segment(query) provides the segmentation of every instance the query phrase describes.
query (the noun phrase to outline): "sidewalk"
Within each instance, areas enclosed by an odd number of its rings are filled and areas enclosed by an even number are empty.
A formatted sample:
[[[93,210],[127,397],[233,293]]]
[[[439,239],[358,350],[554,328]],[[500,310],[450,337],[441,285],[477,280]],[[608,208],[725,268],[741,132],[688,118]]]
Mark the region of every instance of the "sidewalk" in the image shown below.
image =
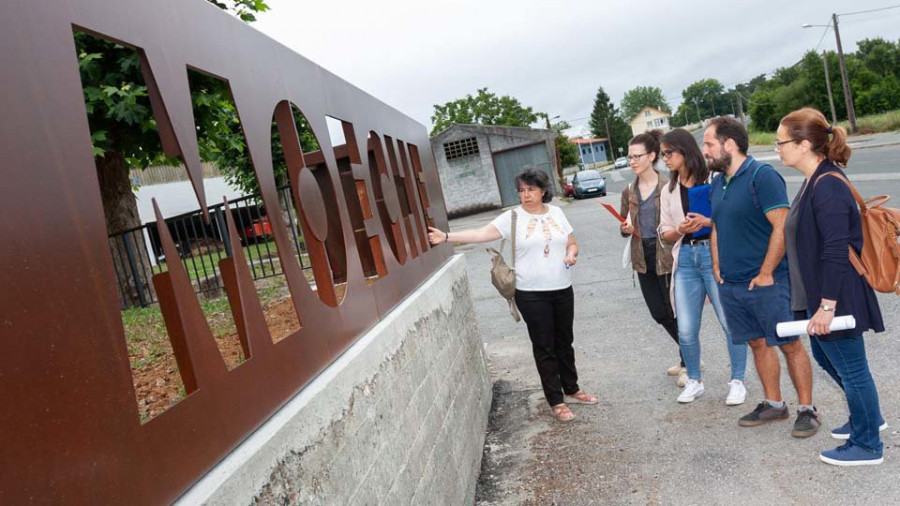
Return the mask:
[[[803,440],[790,437],[793,419],[751,429],[738,427],[736,418],[752,410],[762,395],[751,358],[747,368],[748,400],[743,406],[725,407],[729,369],[724,337],[710,308],[705,311],[701,335],[707,393],[692,404],[682,405],[674,401],[680,391],[663,371],[677,360],[676,346],[651,319],[630,272],[620,266],[623,242],[614,223],[600,211],[598,201],[617,202],[618,196],[560,204],[576,231],[581,250],[579,264],[572,268],[576,298],[575,347],[581,387],[599,397],[598,406],[572,406],[578,418],[568,424],[553,420],[541,390],[524,323],[515,324],[489,281],[489,256],[482,245],[461,245],[455,250],[466,255],[471,290],[494,384],[494,399],[476,500],[480,505],[697,504],[887,504],[900,502],[900,453],[895,453],[900,425],[900,348],[895,345],[899,333],[900,297],[880,297],[889,332],[867,339],[872,370],[879,388],[884,416],[892,428],[884,433],[885,465],[867,468],[837,468],[818,462],[818,452],[839,445],[826,433],[846,420],[847,412],[841,391],[814,365],[815,401],[825,422],[819,434]],[[452,231],[484,225],[501,212],[495,211],[451,221]],[[793,412],[797,400],[784,367],[781,386]]]

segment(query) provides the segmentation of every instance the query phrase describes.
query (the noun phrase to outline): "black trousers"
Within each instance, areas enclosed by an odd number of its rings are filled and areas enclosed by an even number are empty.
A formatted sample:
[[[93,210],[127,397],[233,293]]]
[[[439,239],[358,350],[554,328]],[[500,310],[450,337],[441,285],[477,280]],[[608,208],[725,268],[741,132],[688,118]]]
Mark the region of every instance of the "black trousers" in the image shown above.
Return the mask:
[[[572,286],[565,289],[552,291],[516,291],[515,300],[522,317],[526,324],[533,348],[533,354],[546,400],[552,406],[563,402],[565,394],[573,394],[579,391],[573,344],[574,294]]]
[[[656,238],[645,239],[643,243],[644,255],[648,271],[644,274],[638,273],[639,284],[645,301],[653,319],[665,329],[677,345],[679,343],[677,323],[671,303],[669,293],[669,287],[671,283],[671,274],[656,275]],[[680,364],[684,366],[683,357]]]

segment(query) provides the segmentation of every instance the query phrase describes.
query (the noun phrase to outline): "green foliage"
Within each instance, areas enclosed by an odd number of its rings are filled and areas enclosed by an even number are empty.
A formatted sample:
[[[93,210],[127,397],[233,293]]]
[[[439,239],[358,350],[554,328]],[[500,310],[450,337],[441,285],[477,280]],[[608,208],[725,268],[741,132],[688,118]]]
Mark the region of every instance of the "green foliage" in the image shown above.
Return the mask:
[[[224,10],[232,12],[244,22],[251,22],[256,21],[255,13],[265,12],[270,9],[264,0],[230,0],[226,2],[215,0],[208,0],[213,4]]]
[[[224,80],[194,71],[189,71],[188,74],[197,134],[198,146],[203,160],[214,163],[224,174],[229,183],[242,189],[245,194],[259,193],[259,188],[252,162],[250,158],[240,120],[228,85]],[[278,131],[273,121],[272,126],[272,142],[273,168],[276,182],[280,185],[287,183],[287,169]],[[292,108],[302,150],[306,152],[318,150],[319,145],[305,118],[298,109]]]
[[[769,80],[756,84],[755,89],[750,96],[749,108],[752,120],[752,128],[759,131],[772,131],[776,129],[781,118],[792,111],[807,106],[813,107],[823,112],[830,120],[830,110],[822,55],[809,50],[797,65],[778,69]],[[885,112],[900,107],[900,43],[876,38],[859,41],[856,53],[844,53],[856,114],[861,117]],[[827,51],[825,55],[832,89],[832,96],[839,121],[847,118],[837,53]]]
[[[632,138],[630,125],[621,115],[606,92],[599,86],[589,121],[589,125],[593,136],[597,138],[609,138],[611,145],[610,156],[615,157],[614,149],[626,148],[628,141]],[[607,125],[609,134],[607,137]]]
[[[560,169],[577,165],[580,160],[578,152],[578,146],[570,142],[567,136],[560,134],[556,140],[556,146],[560,156]]]
[[[725,92],[724,86],[718,80],[709,78],[695,82],[688,86],[682,93],[684,104],[689,107],[693,105],[695,112],[699,109],[701,117],[707,118],[731,113],[731,95]]]
[[[859,117],[857,121],[858,128],[861,134],[865,134],[896,131],[900,130],[900,110],[893,110],[885,113]],[[837,124],[849,130],[849,122],[843,121]]]
[[[633,119],[643,108],[648,106],[657,108],[666,112],[670,112],[671,108],[666,101],[660,88],[651,86],[639,86],[626,92],[620,104],[622,115],[626,120]]]
[[[128,168],[143,168],[156,164],[180,164],[180,160],[169,159],[163,155],[157,125],[153,117],[146,86],[141,72],[137,51],[76,30],[74,36],[90,129],[94,156],[99,157],[110,151],[123,153]],[[226,2],[209,0],[213,4],[234,14],[246,22],[255,21],[254,14],[268,10],[265,0],[230,0]],[[215,119],[230,114],[234,115],[233,101],[218,103],[212,100],[221,95],[208,95],[209,101],[198,110],[211,113]],[[210,153],[208,144],[201,148],[201,156],[206,160],[213,160],[215,153]],[[198,124],[209,123],[214,119],[194,115]],[[219,133],[224,135],[229,128],[227,124],[217,125]],[[228,142],[234,146],[238,141],[232,137]],[[127,177],[127,169],[121,176]]]
[[[855,98],[856,107],[861,111],[885,111],[900,108],[900,81],[893,75],[888,75],[871,87],[865,90]]]
[[[434,105],[434,113],[430,119],[434,124],[430,135],[434,135],[454,124],[472,124],[527,127],[536,122],[539,116],[531,107],[525,107],[516,99],[506,95],[499,97],[495,94],[488,91],[488,88],[477,89],[476,96],[469,94],[465,97],[440,105]]]
[[[77,51],[79,67],[95,156],[100,156],[109,151],[121,152],[129,165],[138,168],[165,162],[157,131],[157,127],[152,115],[147,89],[140,71],[137,53],[132,49],[76,31],[74,37]]]

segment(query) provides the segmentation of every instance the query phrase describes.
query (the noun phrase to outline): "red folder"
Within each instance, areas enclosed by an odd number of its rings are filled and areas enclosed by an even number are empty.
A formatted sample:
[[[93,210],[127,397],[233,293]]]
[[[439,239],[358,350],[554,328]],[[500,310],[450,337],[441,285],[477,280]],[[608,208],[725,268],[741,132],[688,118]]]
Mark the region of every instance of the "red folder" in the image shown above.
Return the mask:
[[[622,217],[619,213],[612,205],[605,203],[601,202],[601,205],[606,208],[606,210],[622,223],[625,223],[626,219]]]

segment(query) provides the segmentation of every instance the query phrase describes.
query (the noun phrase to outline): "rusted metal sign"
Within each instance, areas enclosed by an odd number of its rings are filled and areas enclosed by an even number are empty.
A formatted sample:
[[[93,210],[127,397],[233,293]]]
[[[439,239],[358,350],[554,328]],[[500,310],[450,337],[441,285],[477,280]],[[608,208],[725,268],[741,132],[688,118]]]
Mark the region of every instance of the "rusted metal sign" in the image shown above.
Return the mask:
[[[446,213],[426,128],[202,0],[9,0],[0,17],[0,45],[3,49],[0,89],[0,136],[3,148],[0,176],[0,403],[0,504],[51,503],[84,504],[155,504],[172,501],[445,262],[452,250],[446,246],[432,249],[426,242],[426,225],[446,226]],[[277,122],[318,289],[313,291],[286,247],[278,248],[301,330],[273,344],[233,223],[228,224],[234,255],[219,265],[247,361],[229,371],[223,362],[184,269],[178,261],[152,279],[188,396],[163,414],[142,425],[138,414],[73,38],[73,28],[137,49],[166,154],[183,158],[202,208],[223,198],[205,194],[186,71],[188,67],[226,79],[231,87],[265,204],[278,208],[270,142],[272,120]],[[323,148],[318,153],[301,153],[291,117],[291,103],[304,113]],[[347,144],[331,147],[327,141],[326,115],[342,120]],[[288,245],[288,231],[278,212],[269,214],[276,244]],[[165,225],[158,229],[167,258],[179,255]],[[335,289],[334,278],[346,279],[342,295]],[[299,30],[310,20],[296,19]]]

